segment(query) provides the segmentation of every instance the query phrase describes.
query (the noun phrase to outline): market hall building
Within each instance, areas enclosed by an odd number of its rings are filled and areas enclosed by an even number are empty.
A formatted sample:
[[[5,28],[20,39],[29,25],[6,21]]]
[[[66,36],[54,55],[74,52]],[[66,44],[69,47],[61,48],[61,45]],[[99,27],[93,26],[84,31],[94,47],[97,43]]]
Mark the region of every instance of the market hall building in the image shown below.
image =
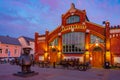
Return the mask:
[[[86,12],[87,11],[83,10],[76,9],[74,4],[72,2],[70,9],[64,14],[62,14],[62,18],[61,16],[62,21],[60,26],[56,27],[57,28],[50,32],[47,30],[46,29],[45,34],[40,34],[36,32],[35,35],[35,60],[38,61],[43,60],[45,61],[50,60],[50,62],[59,62],[60,60],[67,59],[79,59],[79,60],[81,63],[90,62],[93,67],[102,67],[106,61],[110,62],[111,65],[113,65],[117,63],[120,63],[120,25],[111,27],[110,24],[110,22],[106,21],[105,21],[103,26],[89,21],[88,16],[87,18]]]

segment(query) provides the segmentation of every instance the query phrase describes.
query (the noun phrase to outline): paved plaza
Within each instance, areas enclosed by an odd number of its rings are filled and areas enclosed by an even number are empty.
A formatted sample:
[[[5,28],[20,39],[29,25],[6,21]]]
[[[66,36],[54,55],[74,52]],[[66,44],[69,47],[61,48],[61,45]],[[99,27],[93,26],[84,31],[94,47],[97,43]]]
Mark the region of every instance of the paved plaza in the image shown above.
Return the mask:
[[[34,76],[25,78],[21,77],[15,76],[12,74],[16,73],[20,71],[20,67],[16,65],[11,65],[7,63],[8,64],[0,64],[0,80],[120,80],[120,69],[111,69],[93,68],[86,71],[82,71],[70,69],[69,70],[65,69],[55,68],[57,69],[51,68],[41,68],[37,66],[32,67],[32,70],[36,72],[39,72],[39,74]]]

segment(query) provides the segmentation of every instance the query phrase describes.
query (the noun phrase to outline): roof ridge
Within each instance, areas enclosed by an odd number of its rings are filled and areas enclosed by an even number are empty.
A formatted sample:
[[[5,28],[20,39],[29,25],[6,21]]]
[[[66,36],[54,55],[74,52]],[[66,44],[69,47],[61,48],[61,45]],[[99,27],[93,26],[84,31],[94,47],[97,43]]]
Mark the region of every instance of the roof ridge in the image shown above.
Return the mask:
[[[17,38],[12,37],[8,36],[0,36],[0,42],[5,44],[9,44],[20,45],[20,43]]]

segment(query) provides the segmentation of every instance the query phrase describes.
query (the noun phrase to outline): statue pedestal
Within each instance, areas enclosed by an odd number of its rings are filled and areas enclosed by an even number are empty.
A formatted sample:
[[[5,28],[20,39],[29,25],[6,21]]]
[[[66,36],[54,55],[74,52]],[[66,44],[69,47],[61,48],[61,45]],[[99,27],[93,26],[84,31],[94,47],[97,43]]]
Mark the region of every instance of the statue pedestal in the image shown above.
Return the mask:
[[[38,72],[31,71],[30,67],[31,67],[33,59],[33,58],[30,54],[31,47],[30,49],[30,47],[27,47],[23,48],[24,53],[22,54],[21,55],[19,61],[19,63],[21,67],[21,72],[20,72],[13,74],[13,75],[21,77],[30,77],[36,75],[38,75]]]
[[[23,77],[30,77],[40,74],[37,72],[32,71],[30,72],[20,72],[13,74],[14,76]]]

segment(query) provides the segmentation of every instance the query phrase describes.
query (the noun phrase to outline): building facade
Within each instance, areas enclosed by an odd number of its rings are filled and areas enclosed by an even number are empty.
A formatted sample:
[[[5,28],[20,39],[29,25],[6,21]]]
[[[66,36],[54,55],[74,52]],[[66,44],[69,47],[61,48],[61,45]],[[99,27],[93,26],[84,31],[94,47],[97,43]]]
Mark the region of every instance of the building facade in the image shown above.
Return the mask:
[[[0,58],[16,58],[20,56],[21,54],[21,46],[17,38],[13,38],[8,36],[0,36]]]
[[[74,4],[72,2],[71,7],[65,14],[62,14],[62,18],[61,16],[62,21],[60,26],[59,26],[51,32],[50,33],[47,29],[45,33],[46,34],[40,34],[36,32],[35,35],[35,60],[37,61],[42,60],[47,61],[45,60],[50,60],[50,62],[57,62],[63,59],[71,59],[78,58],[81,63],[90,62],[92,66],[97,67],[102,67],[106,61],[110,62],[111,65],[113,65],[116,63],[120,63],[120,40],[120,28],[119,24],[118,26],[111,27],[109,21],[104,21],[103,26],[89,21],[88,16],[87,18],[86,12],[87,11],[83,10],[76,9]]]
[[[34,41],[34,39],[28,37],[22,36],[21,35],[18,39],[20,43],[22,48],[30,46],[28,47],[31,47],[32,50],[31,50],[30,54],[34,55],[35,52],[33,51],[35,51],[34,46],[35,46]]]

